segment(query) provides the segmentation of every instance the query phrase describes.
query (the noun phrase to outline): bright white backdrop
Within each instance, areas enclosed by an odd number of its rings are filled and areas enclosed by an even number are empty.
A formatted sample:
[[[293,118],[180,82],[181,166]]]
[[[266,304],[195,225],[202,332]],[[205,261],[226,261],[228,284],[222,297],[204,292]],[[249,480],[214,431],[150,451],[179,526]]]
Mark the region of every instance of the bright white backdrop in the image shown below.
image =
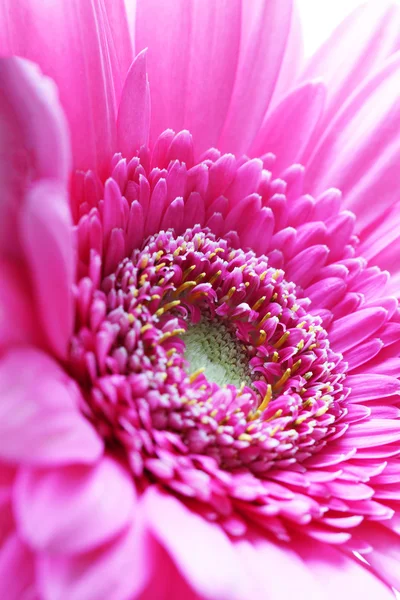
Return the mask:
[[[337,25],[356,7],[364,2],[361,0],[297,0],[301,18],[303,22],[305,55],[309,56],[325,40]],[[378,0],[373,1],[380,2]]]

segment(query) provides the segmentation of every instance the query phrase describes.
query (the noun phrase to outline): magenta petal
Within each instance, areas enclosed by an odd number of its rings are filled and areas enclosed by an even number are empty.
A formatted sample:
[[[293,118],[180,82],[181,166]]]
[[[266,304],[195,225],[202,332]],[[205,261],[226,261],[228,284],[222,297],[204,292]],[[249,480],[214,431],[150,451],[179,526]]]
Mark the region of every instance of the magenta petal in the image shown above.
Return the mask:
[[[142,51],[135,59],[131,66],[126,79],[122,93],[118,111],[117,126],[117,142],[118,150],[126,157],[130,158],[143,145],[148,144],[150,121],[150,91],[146,68],[146,51]]]
[[[10,600],[34,599],[37,597],[35,593],[35,568],[34,557],[27,547],[19,540],[16,534],[11,534],[0,547],[0,598]]]
[[[77,465],[51,470],[25,469],[20,473],[16,483],[15,498],[16,516],[20,533],[30,546],[39,551],[68,554],[87,551],[111,539],[127,527],[132,519],[135,502],[135,492],[133,480],[117,462],[105,456],[99,463],[92,467]]]
[[[181,573],[200,595],[211,600],[224,600],[228,598],[244,598],[240,591],[246,588],[246,581],[239,560],[229,539],[218,524],[211,523],[186,507],[182,502],[170,495],[166,495],[153,486],[147,490],[143,499],[146,517],[150,530],[172,557]]]
[[[33,312],[29,296],[30,292],[28,283],[26,279],[24,270],[18,268],[14,262],[4,260],[0,262],[1,281],[0,292],[0,347],[5,348],[13,344],[20,343],[33,343],[40,338],[40,334],[33,316]],[[13,319],[9,318],[12,313]]]
[[[71,462],[90,463],[98,459],[103,449],[102,442],[90,424],[81,414],[78,407],[80,393],[76,385],[49,356],[32,348],[26,347],[19,347],[3,356],[0,361],[0,439],[0,458],[7,461],[20,461],[25,463],[45,466],[67,464]]]
[[[67,125],[57,97],[57,93],[54,84],[40,73],[36,65],[24,60],[13,57],[0,59],[0,152],[1,156],[0,167],[0,179],[2,183],[2,199],[0,205],[0,251],[19,257],[19,248],[17,234],[17,212],[23,208],[23,200],[26,187],[33,181],[43,178],[54,178],[66,183],[70,164]]]
[[[274,173],[280,174],[284,169],[297,162],[306,146],[318,122],[323,108],[326,90],[322,82],[309,82],[296,88],[283,99],[268,116],[257,135],[249,151],[249,156],[261,156],[269,152],[275,153],[276,159],[273,169]]]
[[[74,308],[72,290],[75,274],[75,258],[73,246],[73,231],[66,190],[51,181],[41,181],[31,188],[26,196],[25,209],[21,215],[20,224],[26,261],[30,270],[31,279],[41,318],[41,322],[53,351],[61,358],[65,358],[69,341],[73,326]]]
[[[189,129],[195,138],[197,155],[217,143],[219,134],[222,129],[229,104],[236,71],[240,40],[241,4],[240,0],[220,0],[216,2],[199,2],[191,0],[177,0],[167,3],[163,0],[139,0],[137,4],[136,27],[136,47],[139,51],[148,47],[148,69],[151,94],[152,115],[150,140],[152,144],[167,127],[176,130]]]
[[[70,126],[75,167],[83,169],[98,168],[102,174],[115,150],[117,105],[125,76],[132,59],[131,49],[123,0],[116,0],[112,2],[73,0],[66,2],[38,2],[34,0],[22,0],[17,4],[12,0],[2,0],[0,8],[0,51],[4,54],[17,54],[37,62],[45,74],[53,78],[59,89],[61,102],[66,113]]]

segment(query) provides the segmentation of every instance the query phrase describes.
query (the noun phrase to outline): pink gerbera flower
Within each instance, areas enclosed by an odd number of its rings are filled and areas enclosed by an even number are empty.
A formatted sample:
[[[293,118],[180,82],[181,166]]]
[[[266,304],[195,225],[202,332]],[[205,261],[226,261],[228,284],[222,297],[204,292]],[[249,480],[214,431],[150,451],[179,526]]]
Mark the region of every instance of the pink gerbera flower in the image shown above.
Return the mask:
[[[390,599],[400,584],[398,561],[400,557],[400,349],[398,195],[400,100],[400,6],[388,2],[368,3],[348,18],[306,66],[300,62],[298,21],[290,0],[137,0],[136,6],[104,0],[47,2],[0,0],[0,49],[3,55],[20,55],[0,59],[0,597],[9,600],[185,600]]]

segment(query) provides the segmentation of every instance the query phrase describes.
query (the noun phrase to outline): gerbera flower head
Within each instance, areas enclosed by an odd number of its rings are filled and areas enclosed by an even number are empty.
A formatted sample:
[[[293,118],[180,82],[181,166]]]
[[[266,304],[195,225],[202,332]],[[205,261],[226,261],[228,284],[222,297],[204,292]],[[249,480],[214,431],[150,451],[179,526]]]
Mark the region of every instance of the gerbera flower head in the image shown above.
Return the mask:
[[[396,198],[399,49],[397,4],[368,4],[354,13],[303,70],[299,70],[298,21],[290,1],[173,2],[138,0],[137,6],[78,1],[40,6],[27,0],[19,5],[26,18],[2,0],[3,53],[26,56],[0,60],[1,287],[0,422],[0,596],[6,598],[147,600],[168,598],[224,600],[358,597],[387,599],[398,586],[400,330],[398,290]],[[346,51],[359,28],[365,35],[350,58]]]

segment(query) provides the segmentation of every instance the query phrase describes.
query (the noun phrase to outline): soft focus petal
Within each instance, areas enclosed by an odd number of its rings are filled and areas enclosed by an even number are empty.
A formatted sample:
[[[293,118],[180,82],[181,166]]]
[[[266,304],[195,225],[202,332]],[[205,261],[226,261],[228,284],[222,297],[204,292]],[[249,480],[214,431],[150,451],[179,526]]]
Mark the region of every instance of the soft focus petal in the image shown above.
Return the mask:
[[[249,152],[249,156],[261,156],[270,152],[276,154],[276,160],[273,167],[274,173],[280,174],[284,169],[297,162],[308,142],[317,124],[323,109],[325,96],[325,86],[320,82],[309,82],[298,87],[284,98],[268,116],[252,145]]]
[[[129,157],[133,155],[142,145],[148,144],[150,121],[150,92],[146,68],[146,54],[143,50],[135,59],[128,73],[122,93],[121,99],[118,111],[117,126],[117,141],[118,149],[124,156]]]
[[[246,585],[238,558],[229,539],[218,524],[213,524],[190,510],[181,502],[172,496],[163,493],[153,487],[148,489],[144,498],[146,517],[150,529],[158,540],[169,552],[182,574],[199,594],[211,600],[230,598],[242,598],[241,590],[246,589]]]
[[[28,283],[26,280],[26,271],[18,267],[13,261],[2,260],[0,263],[1,281],[0,292],[0,348],[5,348],[17,343],[33,343],[41,338],[34,317],[29,295],[30,291]]]
[[[258,130],[264,118],[278,78],[286,47],[292,16],[292,0],[246,0],[242,5],[242,31],[239,61],[236,78],[229,110],[222,134],[218,143],[218,147],[221,151],[234,153],[238,155],[246,153]]]
[[[72,287],[75,275],[75,261],[72,223],[66,190],[53,182],[44,180],[31,187],[26,196],[24,210],[20,218],[20,230],[23,249],[31,280],[38,311],[41,317],[41,323],[51,347],[55,353],[63,359],[66,355],[69,339],[73,328],[74,304]]]
[[[16,534],[11,534],[0,548],[0,597],[9,600],[23,600],[21,599],[33,600],[37,597],[35,591],[35,571],[34,556],[29,550],[18,538]]]
[[[0,435],[1,439],[0,458],[9,461],[20,461],[27,464],[52,465],[67,464],[74,461],[88,463],[96,460],[102,452],[103,444],[90,424],[79,412],[78,404],[80,393],[75,384],[50,357],[34,349],[21,347],[7,353],[0,359]]]
[[[398,3],[391,0],[370,0],[355,10],[347,19],[342,22],[332,35],[311,59],[302,76],[303,81],[318,77],[322,77],[328,91],[326,109],[315,135],[312,139],[307,156],[313,151],[315,144],[334,116],[341,108],[343,104],[360,83],[376,69],[382,65],[386,58],[400,49],[400,7]]]
[[[397,138],[400,125],[400,106],[398,100],[400,92],[400,53],[394,56],[382,69],[365,84],[345,107],[328,129],[326,135],[317,147],[306,170],[306,189],[316,196],[329,186],[338,187],[343,193],[345,205],[357,215],[357,229],[360,230],[374,220],[391,204],[396,200],[395,190],[398,182],[398,166],[400,158],[400,149]]]
[[[162,571],[153,574],[153,564],[158,552],[156,544],[144,530],[137,513],[134,525],[114,541],[92,552],[68,557],[60,555],[42,555],[38,562],[38,584],[44,600],[52,600],[56,598],[72,600],[131,600],[138,597],[148,583],[151,576],[162,577]]]
[[[112,2],[76,0],[61,2],[54,0],[45,0],[41,2],[26,0],[16,3],[12,0],[3,0],[0,4],[0,52],[4,54],[17,54],[28,58],[38,63],[45,74],[53,78],[59,89],[61,102],[66,112],[71,129],[74,166],[82,169],[97,168],[101,171],[107,166],[115,149],[116,133],[116,110],[124,79],[131,60],[131,50],[123,0],[117,0]]]
[[[0,59],[0,175],[1,189],[0,212],[0,251],[20,259],[17,232],[17,212],[23,208],[25,188],[32,182],[44,178],[53,178],[66,183],[70,162],[69,148],[66,122],[58,101],[57,92],[53,83],[41,74],[37,67],[30,62],[13,57]]]
[[[16,485],[16,516],[20,533],[30,546],[37,550],[52,553],[73,553],[87,551],[109,540],[129,525],[132,519],[135,502],[135,491],[132,479],[120,465],[110,458],[106,457],[93,467],[75,465],[52,470],[25,469],[19,475]]]
[[[216,144],[224,123],[234,83],[240,40],[241,0],[221,0],[214,2],[207,0],[177,0],[169,3],[162,0],[138,0],[136,22],[136,52],[148,47],[148,68],[151,96],[152,116],[150,140],[152,144],[165,129],[189,129],[196,141],[196,155],[200,154],[209,147]]]

